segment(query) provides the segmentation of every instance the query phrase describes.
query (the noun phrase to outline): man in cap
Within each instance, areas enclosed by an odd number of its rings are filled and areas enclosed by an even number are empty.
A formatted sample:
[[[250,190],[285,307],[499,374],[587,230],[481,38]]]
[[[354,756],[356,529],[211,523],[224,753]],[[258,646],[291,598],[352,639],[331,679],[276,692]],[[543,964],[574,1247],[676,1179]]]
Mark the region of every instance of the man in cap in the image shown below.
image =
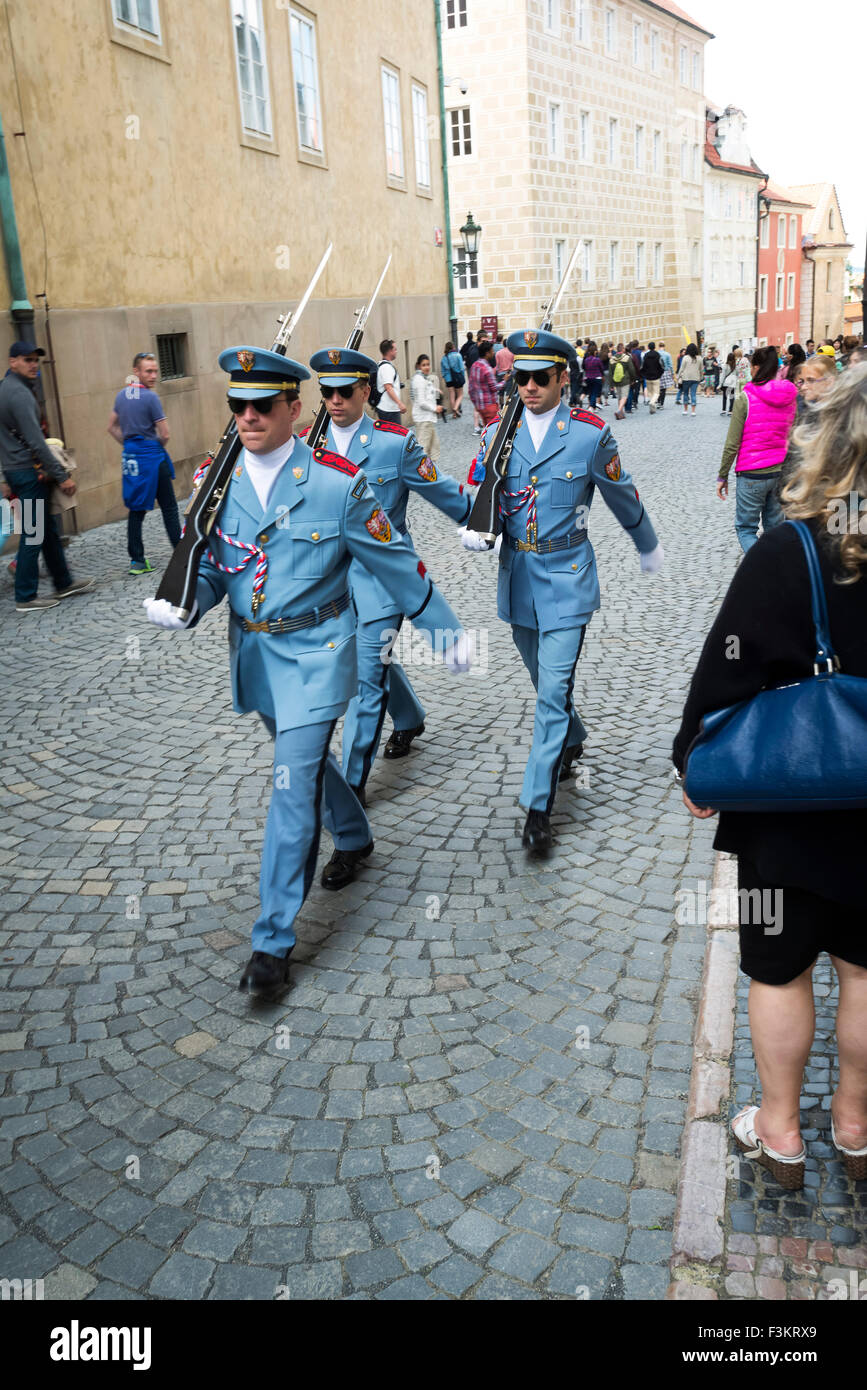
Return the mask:
[[[181,539],[181,525],[173,485],[175,474],[173,464],[165,446],[169,440],[169,427],[161,401],[155,390],[159,369],[153,353],[138,352],[132,363],[134,376],[117,394],[106,431],[122,446],[123,498],[128,510],[127,543],[130,560],[129,574],[139,576],[152,572],[152,566],[144,555],[142,528],[146,512],[153,510],[155,501],[159,505],[170,544],[175,547]]]
[[[345,862],[353,867],[374,850],[366,815],[329,751],[333,728],[357,689],[354,628],[348,581],[350,560],[362,560],[392,594],[392,608],[405,609],[452,670],[468,670],[467,640],[454,613],[430,581],[408,542],[396,532],[357,466],[330,450],[310,450],[293,432],[301,407],[299,383],[311,375],[305,366],[275,353],[248,347],[231,347],[219,355],[220,366],[231,375],[228,396],[243,447],[213,531],[213,547],[201,564],[193,613],[184,621],[166,600],[145,599],[149,620],[165,628],[191,627],[226,596],[230,607],[230,651],[234,706],[239,712],[258,712],[275,740],[273,786],[266,827],[260,879],[261,910],[252,932],[253,953],[239,987],[271,997],[288,982],[288,960],[295,942],[294,922],[312,883],[323,817]]]
[[[524,407],[508,460],[501,496],[502,536],[498,538],[499,559],[498,613],[512,625],[513,638],[537,691],[534,733],[520,800],[527,813],[522,842],[534,855],[546,855],[554,842],[549,821],[558,782],[568,780],[571,763],[582,754],[586,733],[572,702],[575,672],[589,618],[601,605],[594,553],[586,533],[590,503],[596,487],[639,551],[642,572],[660,569],[664,553],[631,479],[621,466],[617,445],[604,421],[592,412],[566,407],[560,400],[561,387],[573,353],[570,343],[549,332],[529,330],[511,334],[507,343],[515,355],[515,379]],[[498,427],[488,426],[472,469],[474,483],[484,478],[484,454]],[[472,551],[489,548],[479,532],[461,531],[463,545]]]
[[[409,430],[397,424],[372,419],[364,412],[376,363],[365,354],[345,348],[324,348],[310,358],[311,369],[318,374],[321,393],[330,417],[326,445],[364,470],[372,490],[395,531],[412,547],[405,518],[410,491],[421,495],[458,523],[467,521],[472,504],[469,496],[450,475],[441,473]],[[350,572],[351,591],[358,616],[357,641],[359,676],[358,691],[349,708],[343,730],[343,771],[347,780],[362,800],[368,775],[376,755],[386,708],[395,727],[383,753],[389,760],[407,755],[413,739],[424,731],[425,712],[402,666],[390,656],[391,645],[402,624],[405,609],[395,607],[393,593],[359,560],[353,560]]]
[[[15,572],[16,612],[23,613],[53,608],[62,599],[88,591],[93,587],[94,579],[74,581],[68,567],[55,519],[50,510],[51,490],[55,483],[66,495],[74,495],[76,487],[71,475],[48,446],[42,429],[35,387],[44,350],[27,341],[16,341],[10,348],[9,368],[0,385],[0,463],[7,488],[34,511],[32,527],[23,524]],[[56,592],[52,598],[38,598],[39,558],[41,550]]]

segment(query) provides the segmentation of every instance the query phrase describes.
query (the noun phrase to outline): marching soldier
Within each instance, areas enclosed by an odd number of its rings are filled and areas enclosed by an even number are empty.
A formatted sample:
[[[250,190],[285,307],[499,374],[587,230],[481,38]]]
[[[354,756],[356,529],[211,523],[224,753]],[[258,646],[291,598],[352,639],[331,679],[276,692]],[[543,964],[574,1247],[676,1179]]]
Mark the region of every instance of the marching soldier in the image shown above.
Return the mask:
[[[468,669],[468,643],[453,612],[431,582],[409,543],[395,530],[357,465],[326,449],[311,450],[292,432],[301,408],[298,383],[311,375],[304,366],[273,352],[243,347],[224,350],[218,362],[230,374],[229,399],[243,447],[213,533],[213,547],[201,565],[192,615],[183,622],[167,600],[145,599],[149,620],[166,629],[193,626],[226,596],[230,607],[229,641],[234,708],[240,712],[258,711],[275,740],[273,786],[266,826],[260,880],[261,911],[252,929],[253,952],[239,987],[270,997],[288,982],[295,919],[311,886],[323,820],[337,847],[323,880],[326,887],[340,887],[354,876],[356,865],[374,849],[367,817],[328,749],[334,728],[356,691],[355,626],[348,585],[350,561],[362,562],[390,596],[392,610],[406,611],[453,671]]]
[[[405,517],[411,489],[458,522],[466,522],[473,502],[452,477],[440,473],[408,428],[382,420],[371,421],[364,408],[370,392],[370,375],[375,373],[378,365],[363,353],[345,348],[328,348],[314,354],[309,365],[318,374],[321,393],[330,417],[326,445],[363,468],[375,495],[396,533],[412,548]],[[364,804],[364,788],[377,751],[386,708],[395,726],[383,752],[389,760],[406,756],[414,739],[424,731],[425,712],[402,666],[389,655],[389,637],[401,627],[405,610],[395,608],[394,593],[358,558],[350,568],[351,591],[357,614],[358,692],[350,703],[343,729],[343,775]]]
[[[642,572],[653,572],[661,568],[664,553],[629,475],[622,468],[616,443],[604,421],[595,414],[562,405],[559,392],[575,350],[566,341],[549,332],[528,330],[510,334],[507,347],[515,354],[516,383],[524,408],[509,457],[501,495],[502,534],[495,547],[499,552],[498,614],[512,625],[513,638],[537,691],[534,734],[519,803],[528,811],[522,842],[534,855],[546,855],[554,842],[549,821],[558,782],[569,778],[571,763],[582,754],[586,733],[572,702],[575,672],[588,621],[601,605],[595,560],[587,531],[588,510],[596,487],[640,552]],[[470,476],[474,484],[484,478],[484,454],[498,426],[488,425]],[[462,544],[471,551],[489,548],[480,533],[461,530]]]

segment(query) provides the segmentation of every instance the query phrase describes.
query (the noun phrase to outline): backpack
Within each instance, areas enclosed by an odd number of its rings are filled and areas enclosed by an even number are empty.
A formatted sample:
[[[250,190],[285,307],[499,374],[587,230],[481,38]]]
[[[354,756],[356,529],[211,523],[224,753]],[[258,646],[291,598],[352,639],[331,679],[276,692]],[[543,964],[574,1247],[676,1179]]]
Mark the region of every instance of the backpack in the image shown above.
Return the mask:
[[[394,365],[383,358],[378,365],[376,374],[371,374],[370,378],[370,393],[368,401],[368,405],[373,408],[377,408],[385,393],[379,390],[378,383],[378,376],[379,368],[383,365]]]
[[[621,360],[616,360],[612,373],[612,379],[615,384],[619,384],[623,381],[625,374],[625,370]]]

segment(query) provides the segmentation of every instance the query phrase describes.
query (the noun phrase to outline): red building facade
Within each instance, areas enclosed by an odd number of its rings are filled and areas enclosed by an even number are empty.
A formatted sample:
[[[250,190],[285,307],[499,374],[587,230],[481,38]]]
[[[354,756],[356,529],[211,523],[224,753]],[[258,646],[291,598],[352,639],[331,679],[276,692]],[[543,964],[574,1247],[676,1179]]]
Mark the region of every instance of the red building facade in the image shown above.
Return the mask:
[[[786,346],[798,340],[800,317],[803,217],[809,206],[798,202],[788,190],[769,182],[765,191],[759,194],[759,232],[756,336],[760,345]]]

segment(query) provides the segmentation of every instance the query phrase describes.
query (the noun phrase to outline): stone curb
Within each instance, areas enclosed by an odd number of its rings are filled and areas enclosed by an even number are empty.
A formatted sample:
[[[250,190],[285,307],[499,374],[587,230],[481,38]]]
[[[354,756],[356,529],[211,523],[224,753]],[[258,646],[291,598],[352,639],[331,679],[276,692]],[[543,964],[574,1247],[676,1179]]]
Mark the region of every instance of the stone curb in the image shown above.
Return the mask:
[[[718,1299],[716,1284],[721,1273],[725,1239],[723,1227],[727,1183],[726,1162],[729,1145],[727,1118],[724,1112],[730,1088],[730,1060],[733,1048],[738,960],[737,922],[709,923],[688,1104],[684,1128],[670,1267],[672,1280],[665,1297],[673,1301]],[[713,898],[727,902],[731,891],[737,888],[737,859],[718,853],[712,887]]]

